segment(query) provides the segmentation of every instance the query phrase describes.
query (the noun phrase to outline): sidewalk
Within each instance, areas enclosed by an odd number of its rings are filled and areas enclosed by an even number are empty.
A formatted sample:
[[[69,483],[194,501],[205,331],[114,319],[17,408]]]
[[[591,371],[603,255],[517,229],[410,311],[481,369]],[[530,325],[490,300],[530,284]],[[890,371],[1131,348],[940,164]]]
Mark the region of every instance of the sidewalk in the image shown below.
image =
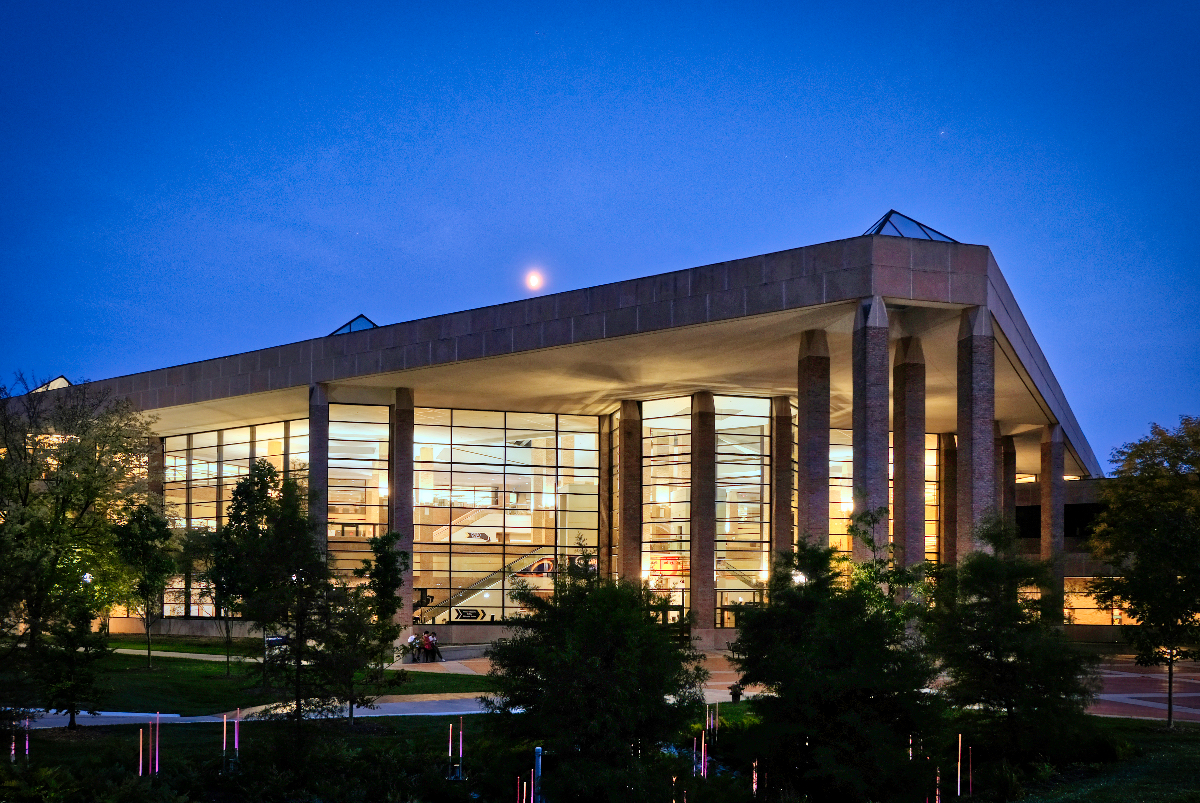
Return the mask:
[[[1100,671],[1103,687],[1088,712],[1100,716],[1161,720],[1165,721],[1167,705],[1167,674],[1165,666],[1141,667],[1126,657],[1101,664]],[[1174,676],[1174,713],[1176,720],[1183,722],[1200,722],[1200,668],[1193,662],[1176,664]]]
[[[215,662],[226,662],[226,656],[206,653],[187,653],[152,650],[151,657],[174,658]],[[127,655],[146,656],[146,650],[118,648],[113,651],[118,654]],[[232,662],[236,663],[243,662],[256,663],[261,662],[261,658],[255,657],[232,655]]]

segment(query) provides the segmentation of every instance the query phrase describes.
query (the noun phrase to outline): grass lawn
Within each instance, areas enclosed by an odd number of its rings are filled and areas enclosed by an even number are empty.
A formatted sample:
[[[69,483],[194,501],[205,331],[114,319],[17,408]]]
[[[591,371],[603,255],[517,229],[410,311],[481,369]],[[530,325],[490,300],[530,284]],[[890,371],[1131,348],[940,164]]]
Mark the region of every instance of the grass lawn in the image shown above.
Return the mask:
[[[1166,732],[1158,722],[1104,719],[1100,726],[1133,745],[1133,756],[1115,763],[1072,767],[1035,788],[1023,800],[1031,803],[1200,803],[1200,726],[1181,726],[1174,732]],[[83,778],[98,768],[118,766],[137,772],[138,725],[83,727],[72,733],[60,728],[32,732],[31,758],[39,766],[60,766],[80,772]],[[442,756],[450,723],[458,725],[460,717],[422,717],[380,717],[361,720],[353,731],[340,721],[329,721],[312,725],[320,739],[344,740],[348,753],[389,744],[430,757]],[[186,763],[212,765],[220,759],[221,723],[163,724],[161,744],[163,772]],[[252,721],[243,723],[241,733],[243,757],[268,749],[273,756],[288,739],[288,723]],[[483,772],[490,743],[480,716],[462,717],[466,732],[466,754],[478,772]],[[722,706],[722,718],[734,722],[745,714],[745,704]],[[435,769],[441,771],[440,759],[434,759]]]
[[[152,639],[152,650],[161,651],[221,655],[225,655],[225,639],[213,637],[166,635],[154,635]],[[234,638],[232,646],[232,655],[237,656],[261,657],[263,650],[263,641],[259,638]],[[140,650],[144,652],[146,647],[144,634],[110,634],[109,646],[115,648]]]
[[[138,730],[146,725],[108,725],[79,728],[73,732],[63,728],[31,730],[31,756],[41,764],[69,766],[99,760],[124,763],[136,769]],[[353,747],[381,740],[388,741],[398,738],[415,741],[437,749],[444,749],[449,724],[453,723],[457,732],[460,719],[465,721],[469,744],[478,729],[470,724],[481,714],[464,717],[451,716],[376,717],[356,721],[356,728],[351,732],[341,721],[331,720],[316,726],[345,739]],[[188,723],[170,724],[164,720],[161,735],[162,762],[183,756],[220,758],[222,723]],[[250,720],[240,723],[241,749],[252,749],[268,734],[287,733],[290,722]],[[228,748],[233,747],[233,726],[230,722],[228,733]]]
[[[1030,788],[1026,802],[1038,803],[1200,803],[1200,726],[1193,724],[1177,725],[1174,731],[1167,731],[1161,722],[1118,719],[1101,720],[1101,727],[1134,745],[1137,754],[1128,759],[1109,764],[1068,769],[1039,788]]]
[[[146,669],[144,656],[112,654],[103,660],[101,682],[111,691],[100,705],[101,710],[139,712],[159,711],[187,716],[214,714],[277,701],[287,695],[257,687],[257,675],[248,672],[253,665],[236,665],[230,678],[225,677],[225,663],[175,658],[153,658],[153,668]],[[408,672],[408,681],[389,694],[422,694],[491,691],[493,683],[484,676]]]

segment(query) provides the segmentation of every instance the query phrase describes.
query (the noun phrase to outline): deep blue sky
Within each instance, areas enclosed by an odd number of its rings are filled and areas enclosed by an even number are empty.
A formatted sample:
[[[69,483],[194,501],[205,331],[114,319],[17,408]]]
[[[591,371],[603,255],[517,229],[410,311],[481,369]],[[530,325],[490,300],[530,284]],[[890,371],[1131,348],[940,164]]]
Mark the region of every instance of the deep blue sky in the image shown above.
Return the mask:
[[[1183,413],[1200,414],[1200,4],[1056,3],[752,4],[404,5],[392,3],[46,3],[6,4],[0,14],[0,255],[5,291],[0,370],[96,379],[325,335],[360,311],[382,324],[518,298],[529,266],[543,266],[551,292],[857,235],[892,206],[965,242],[990,244],[1098,456]]]

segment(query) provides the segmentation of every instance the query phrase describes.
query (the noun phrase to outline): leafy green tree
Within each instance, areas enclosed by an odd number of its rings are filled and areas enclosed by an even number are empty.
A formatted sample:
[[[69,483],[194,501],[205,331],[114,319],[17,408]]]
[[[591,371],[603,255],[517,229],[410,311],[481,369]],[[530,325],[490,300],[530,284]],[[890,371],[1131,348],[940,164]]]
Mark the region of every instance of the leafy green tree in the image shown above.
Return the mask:
[[[399,604],[398,593],[408,561],[407,553],[397,550],[398,532],[370,538],[373,559],[354,570],[357,584],[335,583],[327,594],[327,617],[321,635],[321,667],[332,695],[347,707],[349,723],[353,726],[355,706],[371,708],[381,693],[404,682],[405,674],[386,672],[402,628],[396,621]]]
[[[239,585],[243,578],[241,554],[238,543],[235,539],[236,531],[222,526],[214,531],[204,528],[187,530],[184,535],[184,552],[200,589],[202,597],[213,605],[214,616],[220,627],[225,646],[225,665],[227,677],[231,675],[234,627],[238,620],[237,612]]]
[[[59,608],[59,615],[49,623],[45,637],[38,648],[37,660],[42,703],[47,709],[69,714],[68,729],[77,728],[77,714],[85,710],[93,714],[102,692],[97,683],[96,662],[111,652],[107,647],[108,633],[104,628],[94,629],[94,623],[99,613],[99,604],[88,574],[77,581],[76,588],[63,589],[64,598]]]
[[[101,608],[115,601],[126,578],[116,554],[113,527],[133,507],[147,501],[146,467],[151,421],[123,401],[114,401],[85,385],[38,393],[19,375],[14,386],[0,387],[0,709],[14,710],[31,706],[38,691],[37,675],[53,671],[47,660],[72,660],[64,650],[42,651],[48,629],[77,615],[74,590],[83,574],[92,575],[92,597]]]
[[[234,489],[225,526],[235,546],[239,562],[236,606],[243,617],[265,632],[283,634],[286,643],[264,656],[263,678],[274,679],[291,690],[291,700],[286,709],[287,716],[299,720],[309,715],[329,715],[335,705],[321,668],[321,640],[329,621],[328,608],[331,576],[314,524],[308,516],[306,491],[294,478],[280,478],[276,468],[265,460],[257,460]]]
[[[1114,478],[1103,486],[1102,500],[1106,504],[1089,545],[1095,557],[1116,569],[1117,575],[1095,577],[1090,587],[1099,605],[1123,608],[1137,623],[1123,628],[1124,635],[1135,648],[1138,665],[1166,665],[1168,672],[1168,728],[1174,725],[1174,669],[1179,660],[1200,659],[1200,418],[1184,416],[1175,430],[1153,425],[1150,435],[1113,451]]]
[[[992,550],[966,554],[959,565],[941,565],[932,570],[932,602],[923,626],[929,649],[946,675],[942,695],[961,712],[966,712],[964,727],[973,731],[974,744],[990,744],[989,754],[1016,762],[1057,749],[1055,743],[1087,729],[1082,715],[1096,690],[1095,658],[1073,649],[1056,623],[1055,600],[1036,593],[1052,583],[1052,565],[1020,556],[1014,527],[995,516],[978,527],[975,538]]]
[[[930,743],[940,737],[939,705],[935,697],[923,692],[936,674],[910,627],[920,609],[918,597],[906,593],[917,577],[889,565],[886,541],[877,544],[872,531],[886,520],[886,509],[857,514],[850,532],[872,549],[875,559],[856,565],[829,549],[801,542],[794,552],[780,555],[772,572],[765,605],[738,610],[738,638],[730,647],[743,686],[760,685],[766,691],[749,702],[762,723],[749,733],[760,769],[768,779],[773,794],[811,799],[868,800],[913,800],[930,780],[927,763],[909,760],[910,736]]]
[[[163,617],[163,596],[169,580],[177,571],[174,540],[166,519],[149,505],[142,504],[132,510],[125,521],[115,527],[117,554],[131,577],[130,591],[125,601],[127,606],[142,622],[146,639],[147,653],[147,668],[151,666],[152,626]]]
[[[644,585],[600,579],[588,561],[569,564],[557,573],[552,596],[518,583],[509,597],[529,613],[513,622],[513,637],[495,642],[487,652],[498,691],[484,701],[496,726],[511,739],[539,739],[555,769],[545,775],[546,795],[556,800],[637,800],[646,787],[645,764],[661,753],[662,746],[698,715],[706,672],[687,635],[687,622],[666,623],[667,601]]]

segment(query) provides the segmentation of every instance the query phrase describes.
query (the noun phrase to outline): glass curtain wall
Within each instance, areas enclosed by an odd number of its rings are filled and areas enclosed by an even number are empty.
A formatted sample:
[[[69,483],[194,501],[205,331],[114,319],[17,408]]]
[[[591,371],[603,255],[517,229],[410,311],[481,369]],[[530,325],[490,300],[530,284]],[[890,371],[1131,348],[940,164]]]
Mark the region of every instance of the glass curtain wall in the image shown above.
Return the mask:
[[[643,433],[643,513],[642,578],[654,589],[669,596],[669,617],[675,621],[689,609],[690,562],[691,396],[642,402]]]
[[[850,554],[852,550],[852,539],[847,533],[850,517],[854,511],[853,490],[853,450],[852,430],[830,429],[829,484],[829,546],[844,554]]]
[[[306,481],[309,456],[307,418],[249,426],[163,437],[164,463],[164,493],[167,516],[174,528],[213,530],[223,525],[236,482],[247,474],[251,459],[267,459],[284,475]],[[164,598],[164,616],[212,617],[214,612],[207,590],[188,572],[171,580]]]
[[[716,396],[716,531],[715,554],[717,608],[716,627],[734,627],[734,605],[763,602],[765,585],[769,569],[771,424],[769,399]]]
[[[610,472],[610,502],[609,506],[610,516],[610,573],[613,579],[620,579],[620,535],[621,531],[620,506],[619,460],[620,450],[620,410],[609,416],[610,436],[610,453],[608,457]]]
[[[568,561],[581,561],[584,549],[594,555],[598,545],[599,417],[587,416],[417,408],[414,438],[414,624],[493,622],[519,612],[506,594],[517,580],[549,595],[556,570]]]
[[[830,546],[845,554],[852,553],[851,539],[846,533],[851,515],[854,511],[852,484],[853,480],[853,451],[851,430],[833,430],[830,435]],[[937,563],[940,528],[937,435],[926,433],[924,441],[925,474],[924,479],[925,560]],[[894,472],[894,454],[889,433],[889,510],[892,509],[894,498],[893,480]],[[894,533],[894,519],[889,515],[889,538]]]
[[[385,405],[361,405],[329,404],[328,466],[328,555],[335,571],[344,576],[371,558],[369,538],[386,533],[389,525],[389,480],[390,408]]]

